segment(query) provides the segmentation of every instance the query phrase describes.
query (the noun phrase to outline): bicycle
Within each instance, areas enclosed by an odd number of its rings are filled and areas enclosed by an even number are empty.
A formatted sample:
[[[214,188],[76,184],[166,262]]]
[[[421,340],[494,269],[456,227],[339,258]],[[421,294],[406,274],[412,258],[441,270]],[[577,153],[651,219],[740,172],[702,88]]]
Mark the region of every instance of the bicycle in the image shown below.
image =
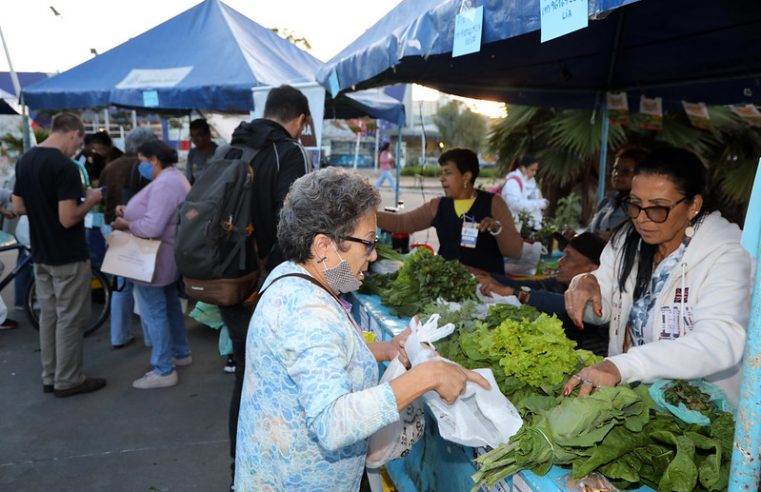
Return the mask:
[[[90,283],[91,295],[91,316],[83,335],[88,336],[96,330],[108,319],[110,312],[110,303],[113,287],[103,273],[92,267],[92,278]],[[21,270],[32,262],[30,251],[28,247],[13,240],[0,244],[0,252],[17,250],[27,254],[25,258],[4,278],[0,282],[0,292],[16,278]],[[24,310],[29,321],[35,329],[39,331],[39,305],[36,300],[35,281],[33,277],[25,292],[24,301]]]

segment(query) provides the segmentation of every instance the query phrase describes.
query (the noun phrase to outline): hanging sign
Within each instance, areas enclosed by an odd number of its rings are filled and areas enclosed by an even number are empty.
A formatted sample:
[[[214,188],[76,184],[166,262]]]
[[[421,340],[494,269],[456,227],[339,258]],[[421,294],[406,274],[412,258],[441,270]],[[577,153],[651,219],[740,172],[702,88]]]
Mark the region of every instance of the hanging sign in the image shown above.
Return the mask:
[[[712,128],[708,109],[705,103],[690,103],[682,100],[682,104],[692,126],[700,129],[711,130]]]
[[[759,168],[757,168],[753,188],[751,193],[741,239],[741,244],[750,254],[752,258],[756,258],[759,246],[759,240],[761,237],[761,159],[759,159]],[[757,264],[756,268],[760,268]]]
[[[542,43],[584,28],[588,27],[588,0],[540,0],[541,43]]]
[[[456,57],[480,51],[482,35],[483,21],[483,5],[475,8],[462,11],[455,17],[454,41],[453,46],[452,57]]]
[[[745,120],[749,125],[756,127],[761,127],[761,113],[754,104],[748,104],[743,106],[733,105],[730,106],[733,112]]]
[[[153,90],[143,91],[142,90],[143,104],[144,107],[159,107],[159,100],[157,91]]]
[[[628,101],[626,92],[620,92],[616,93],[608,92],[606,96],[607,100],[607,104],[609,123],[615,125],[629,125],[629,112]]]
[[[330,74],[328,82],[329,82],[331,95],[334,99],[340,91],[340,87],[336,70],[334,68]]]
[[[653,130],[660,131],[662,128],[663,113],[662,108],[662,98],[649,98],[642,95],[640,103],[640,112],[644,117],[640,123],[640,128],[648,130]]]

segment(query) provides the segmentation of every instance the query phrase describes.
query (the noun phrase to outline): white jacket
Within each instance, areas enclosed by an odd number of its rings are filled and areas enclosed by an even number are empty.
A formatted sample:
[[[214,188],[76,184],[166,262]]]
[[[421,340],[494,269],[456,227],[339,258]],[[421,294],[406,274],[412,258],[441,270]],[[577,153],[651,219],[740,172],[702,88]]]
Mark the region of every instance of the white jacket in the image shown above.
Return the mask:
[[[624,338],[633,301],[633,294],[637,268],[636,263],[627,281],[625,292],[620,291],[618,285],[618,272],[622,257],[623,237],[618,237],[606,246],[602,254],[600,268],[593,273],[599,282],[602,295],[603,314],[602,319],[595,316],[589,304],[585,313],[585,320],[599,325],[601,321],[610,323],[609,360],[615,364],[621,373],[623,383],[638,381],[650,382],[658,378],[681,379],[703,378],[722,388],[735,405],[739,398],[742,359],[749,316],[751,289],[751,258],[740,244],[741,231],[737,225],[730,223],[715,212],[705,217],[686,250],[679,268],[671,273],[655,304],[645,328],[645,335],[650,342],[623,352]]]
[[[502,196],[508,205],[513,215],[513,218],[517,225],[519,221],[518,214],[520,211],[524,210],[530,213],[534,221],[534,225],[538,230],[542,225],[542,211],[547,205],[547,201],[543,198],[534,178],[527,179],[518,168],[507,175],[505,183],[502,189]]]

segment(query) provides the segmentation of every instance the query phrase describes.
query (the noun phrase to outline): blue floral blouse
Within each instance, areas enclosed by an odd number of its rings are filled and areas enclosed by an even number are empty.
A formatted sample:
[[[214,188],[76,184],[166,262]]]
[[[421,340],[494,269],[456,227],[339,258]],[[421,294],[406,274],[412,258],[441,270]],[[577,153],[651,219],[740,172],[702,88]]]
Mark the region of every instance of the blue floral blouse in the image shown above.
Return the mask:
[[[399,418],[396,400],[389,384],[378,385],[378,367],[361,334],[335,299],[321,288],[302,278],[289,277],[276,281],[262,297],[250,324],[246,346],[246,365],[238,425],[235,477],[235,487],[237,492],[324,491],[358,491],[364,467],[368,436]],[[265,286],[281,275],[289,273],[309,274],[297,264],[286,262],[274,269],[265,282]]]

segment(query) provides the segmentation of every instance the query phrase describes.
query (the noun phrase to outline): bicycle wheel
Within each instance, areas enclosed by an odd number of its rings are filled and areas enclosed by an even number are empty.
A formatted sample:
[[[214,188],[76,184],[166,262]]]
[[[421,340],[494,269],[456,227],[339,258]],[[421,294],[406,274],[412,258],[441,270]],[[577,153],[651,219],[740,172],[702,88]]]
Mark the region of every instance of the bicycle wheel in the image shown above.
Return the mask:
[[[99,270],[91,269],[92,276],[90,284],[90,293],[91,311],[89,319],[83,336],[88,336],[103,324],[109,318],[111,294],[112,290],[108,280]],[[36,330],[39,330],[39,305],[36,298],[35,284],[34,279],[27,289],[26,296],[25,310],[29,321]]]

